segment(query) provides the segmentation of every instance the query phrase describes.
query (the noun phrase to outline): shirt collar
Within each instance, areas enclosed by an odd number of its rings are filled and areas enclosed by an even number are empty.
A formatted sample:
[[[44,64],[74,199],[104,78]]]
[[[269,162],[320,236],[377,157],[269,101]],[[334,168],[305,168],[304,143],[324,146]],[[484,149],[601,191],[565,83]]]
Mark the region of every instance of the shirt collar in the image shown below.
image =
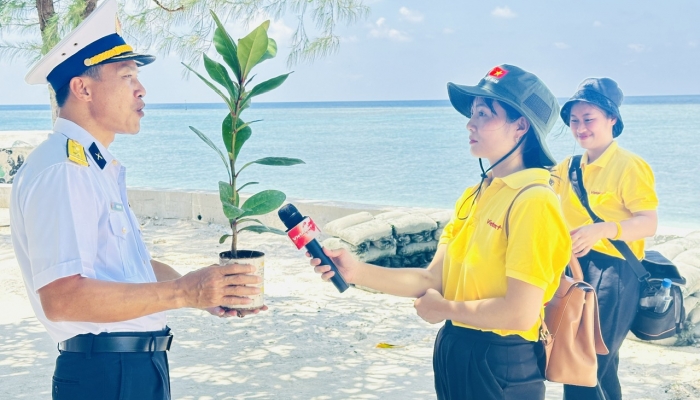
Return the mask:
[[[588,155],[586,152],[582,157],[581,164],[584,165],[599,166],[597,167],[603,168],[607,165],[614,155],[618,148],[618,143],[614,140],[603,153],[600,157],[593,162],[589,164],[588,161]]]
[[[529,184],[533,183],[533,181],[540,181],[548,185],[551,176],[548,170],[541,168],[526,168],[526,169],[513,173],[502,178],[495,178],[494,180],[498,179],[502,180],[505,184],[514,189],[519,189]]]
[[[115,157],[97,140],[87,131],[77,124],[69,120],[61,118],[57,118],[54,125],[54,132],[60,133],[78,142],[86,149],[87,153],[90,153],[89,149],[94,143],[97,147],[102,155],[106,163],[105,167],[111,164]],[[91,154],[90,156],[90,160],[94,161]]]

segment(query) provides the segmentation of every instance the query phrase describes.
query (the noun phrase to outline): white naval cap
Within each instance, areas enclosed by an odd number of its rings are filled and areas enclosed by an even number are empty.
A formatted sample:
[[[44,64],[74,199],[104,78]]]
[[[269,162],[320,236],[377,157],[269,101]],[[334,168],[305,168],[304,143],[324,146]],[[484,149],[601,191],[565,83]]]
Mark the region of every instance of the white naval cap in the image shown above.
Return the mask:
[[[135,53],[121,36],[121,28],[117,16],[118,6],[116,0],[104,0],[81,24],[72,31],[32,67],[25,77],[25,81],[30,84],[43,84],[50,83],[54,90],[58,90],[70,82],[73,77],[79,76],[92,66],[121,61],[134,60],[139,67],[155,61],[155,56]]]

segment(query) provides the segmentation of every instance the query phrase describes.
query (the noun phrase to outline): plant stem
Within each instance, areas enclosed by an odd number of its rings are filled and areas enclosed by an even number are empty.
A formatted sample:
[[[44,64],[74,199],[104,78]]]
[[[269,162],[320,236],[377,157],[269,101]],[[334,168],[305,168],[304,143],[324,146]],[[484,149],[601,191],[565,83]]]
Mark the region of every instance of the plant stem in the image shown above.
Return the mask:
[[[231,164],[231,169],[232,173],[231,180],[232,192],[235,200],[239,196],[236,187],[237,173],[235,169],[235,163],[236,159],[235,148],[237,133],[236,127],[239,119],[240,110],[239,109],[242,96],[245,90],[244,85],[243,86],[239,80],[239,87],[238,96],[234,105],[234,112],[232,115],[232,140],[231,147],[232,151]],[[237,245],[238,233],[236,229],[237,220],[235,219],[231,220],[232,236],[231,252],[234,259],[237,255]]]

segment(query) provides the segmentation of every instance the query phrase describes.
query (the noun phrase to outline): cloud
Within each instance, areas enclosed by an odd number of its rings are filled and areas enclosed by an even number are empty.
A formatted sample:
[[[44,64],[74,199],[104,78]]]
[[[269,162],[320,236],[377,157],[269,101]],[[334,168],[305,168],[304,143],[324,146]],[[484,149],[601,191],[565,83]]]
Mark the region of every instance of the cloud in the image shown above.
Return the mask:
[[[384,17],[380,17],[375,23],[370,30],[369,36],[377,38],[386,38],[393,41],[402,42],[406,42],[411,41],[410,36],[404,32],[400,31],[396,29],[389,28],[386,24],[386,20]]]
[[[286,25],[283,19],[278,20],[271,20],[269,29],[268,30],[269,37],[274,38],[278,43],[286,43],[290,42],[292,37],[294,33],[294,29]]]
[[[275,20],[263,13],[257,13],[254,17],[249,20],[247,26],[243,26],[242,24],[238,24],[229,31],[232,37],[240,39],[249,34],[251,30],[257,27],[265,21],[270,19],[270,25],[268,29],[268,35],[276,41],[279,47],[282,47],[287,44],[291,43],[291,39],[295,30],[284,23],[284,19]]]
[[[593,26],[595,27],[599,27],[602,26],[602,22],[596,20],[596,21],[593,22]]]
[[[400,15],[402,20],[406,20],[410,22],[417,23],[422,22],[424,18],[424,16],[420,13],[416,11],[410,10],[409,9],[405,7],[401,7],[399,10]]]
[[[631,50],[637,53],[641,53],[649,49],[645,46],[646,45],[636,43],[634,44],[629,44],[627,47]]]
[[[498,18],[511,19],[516,17],[517,15],[507,6],[503,7],[496,7],[493,11],[492,9],[491,15]]]
[[[442,32],[447,35],[455,33],[455,31],[453,29],[449,28],[444,28]]]
[[[353,43],[358,42],[358,38],[357,37],[353,35],[354,36],[341,36],[339,40],[340,40],[341,43]]]
[[[556,48],[564,50],[569,48],[571,47],[567,44],[563,42],[555,42],[554,45]]]

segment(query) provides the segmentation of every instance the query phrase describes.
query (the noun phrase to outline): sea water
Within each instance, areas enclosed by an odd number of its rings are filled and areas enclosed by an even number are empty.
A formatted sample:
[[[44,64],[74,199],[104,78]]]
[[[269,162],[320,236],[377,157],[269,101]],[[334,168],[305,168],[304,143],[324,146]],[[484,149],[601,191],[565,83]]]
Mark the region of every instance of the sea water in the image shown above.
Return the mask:
[[[285,103],[257,103],[243,113],[244,121],[263,120],[252,124],[253,134],[241,151],[237,169],[247,162],[270,156],[302,158],[307,164],[288,167],[253,165],[241,172],[238,183],[261,182],[247,190],[278,189],[295,198],[403,206],[451,208],[465,188],[478,182],[480,172],[477,160],[470,155],[466,119],[454,110],[447,101],[399,101],[391,102]],[[128,186],[173,189],[217,190],[218,181],[228,179],[222,160],[187,127],[193,126],[205,133],[222,149],[221,124],[227,110],[218,104],[147,104],[139,135],[118,135],[109,149],[127,168]],[[700,96],[627,97],[621,111],[626,128],[618,140],[621,146],[641,155],[651,166],[655,173],[660,204],[659,209],[660,223],[665,226],[700,228],[700,169],[697,165],[700,147]],[[47,106],[0,106],[0,130],[50,130],[52,117]],[[568,129],[559,121],[548,138],[550,149],[558,160],[581,152]]]

